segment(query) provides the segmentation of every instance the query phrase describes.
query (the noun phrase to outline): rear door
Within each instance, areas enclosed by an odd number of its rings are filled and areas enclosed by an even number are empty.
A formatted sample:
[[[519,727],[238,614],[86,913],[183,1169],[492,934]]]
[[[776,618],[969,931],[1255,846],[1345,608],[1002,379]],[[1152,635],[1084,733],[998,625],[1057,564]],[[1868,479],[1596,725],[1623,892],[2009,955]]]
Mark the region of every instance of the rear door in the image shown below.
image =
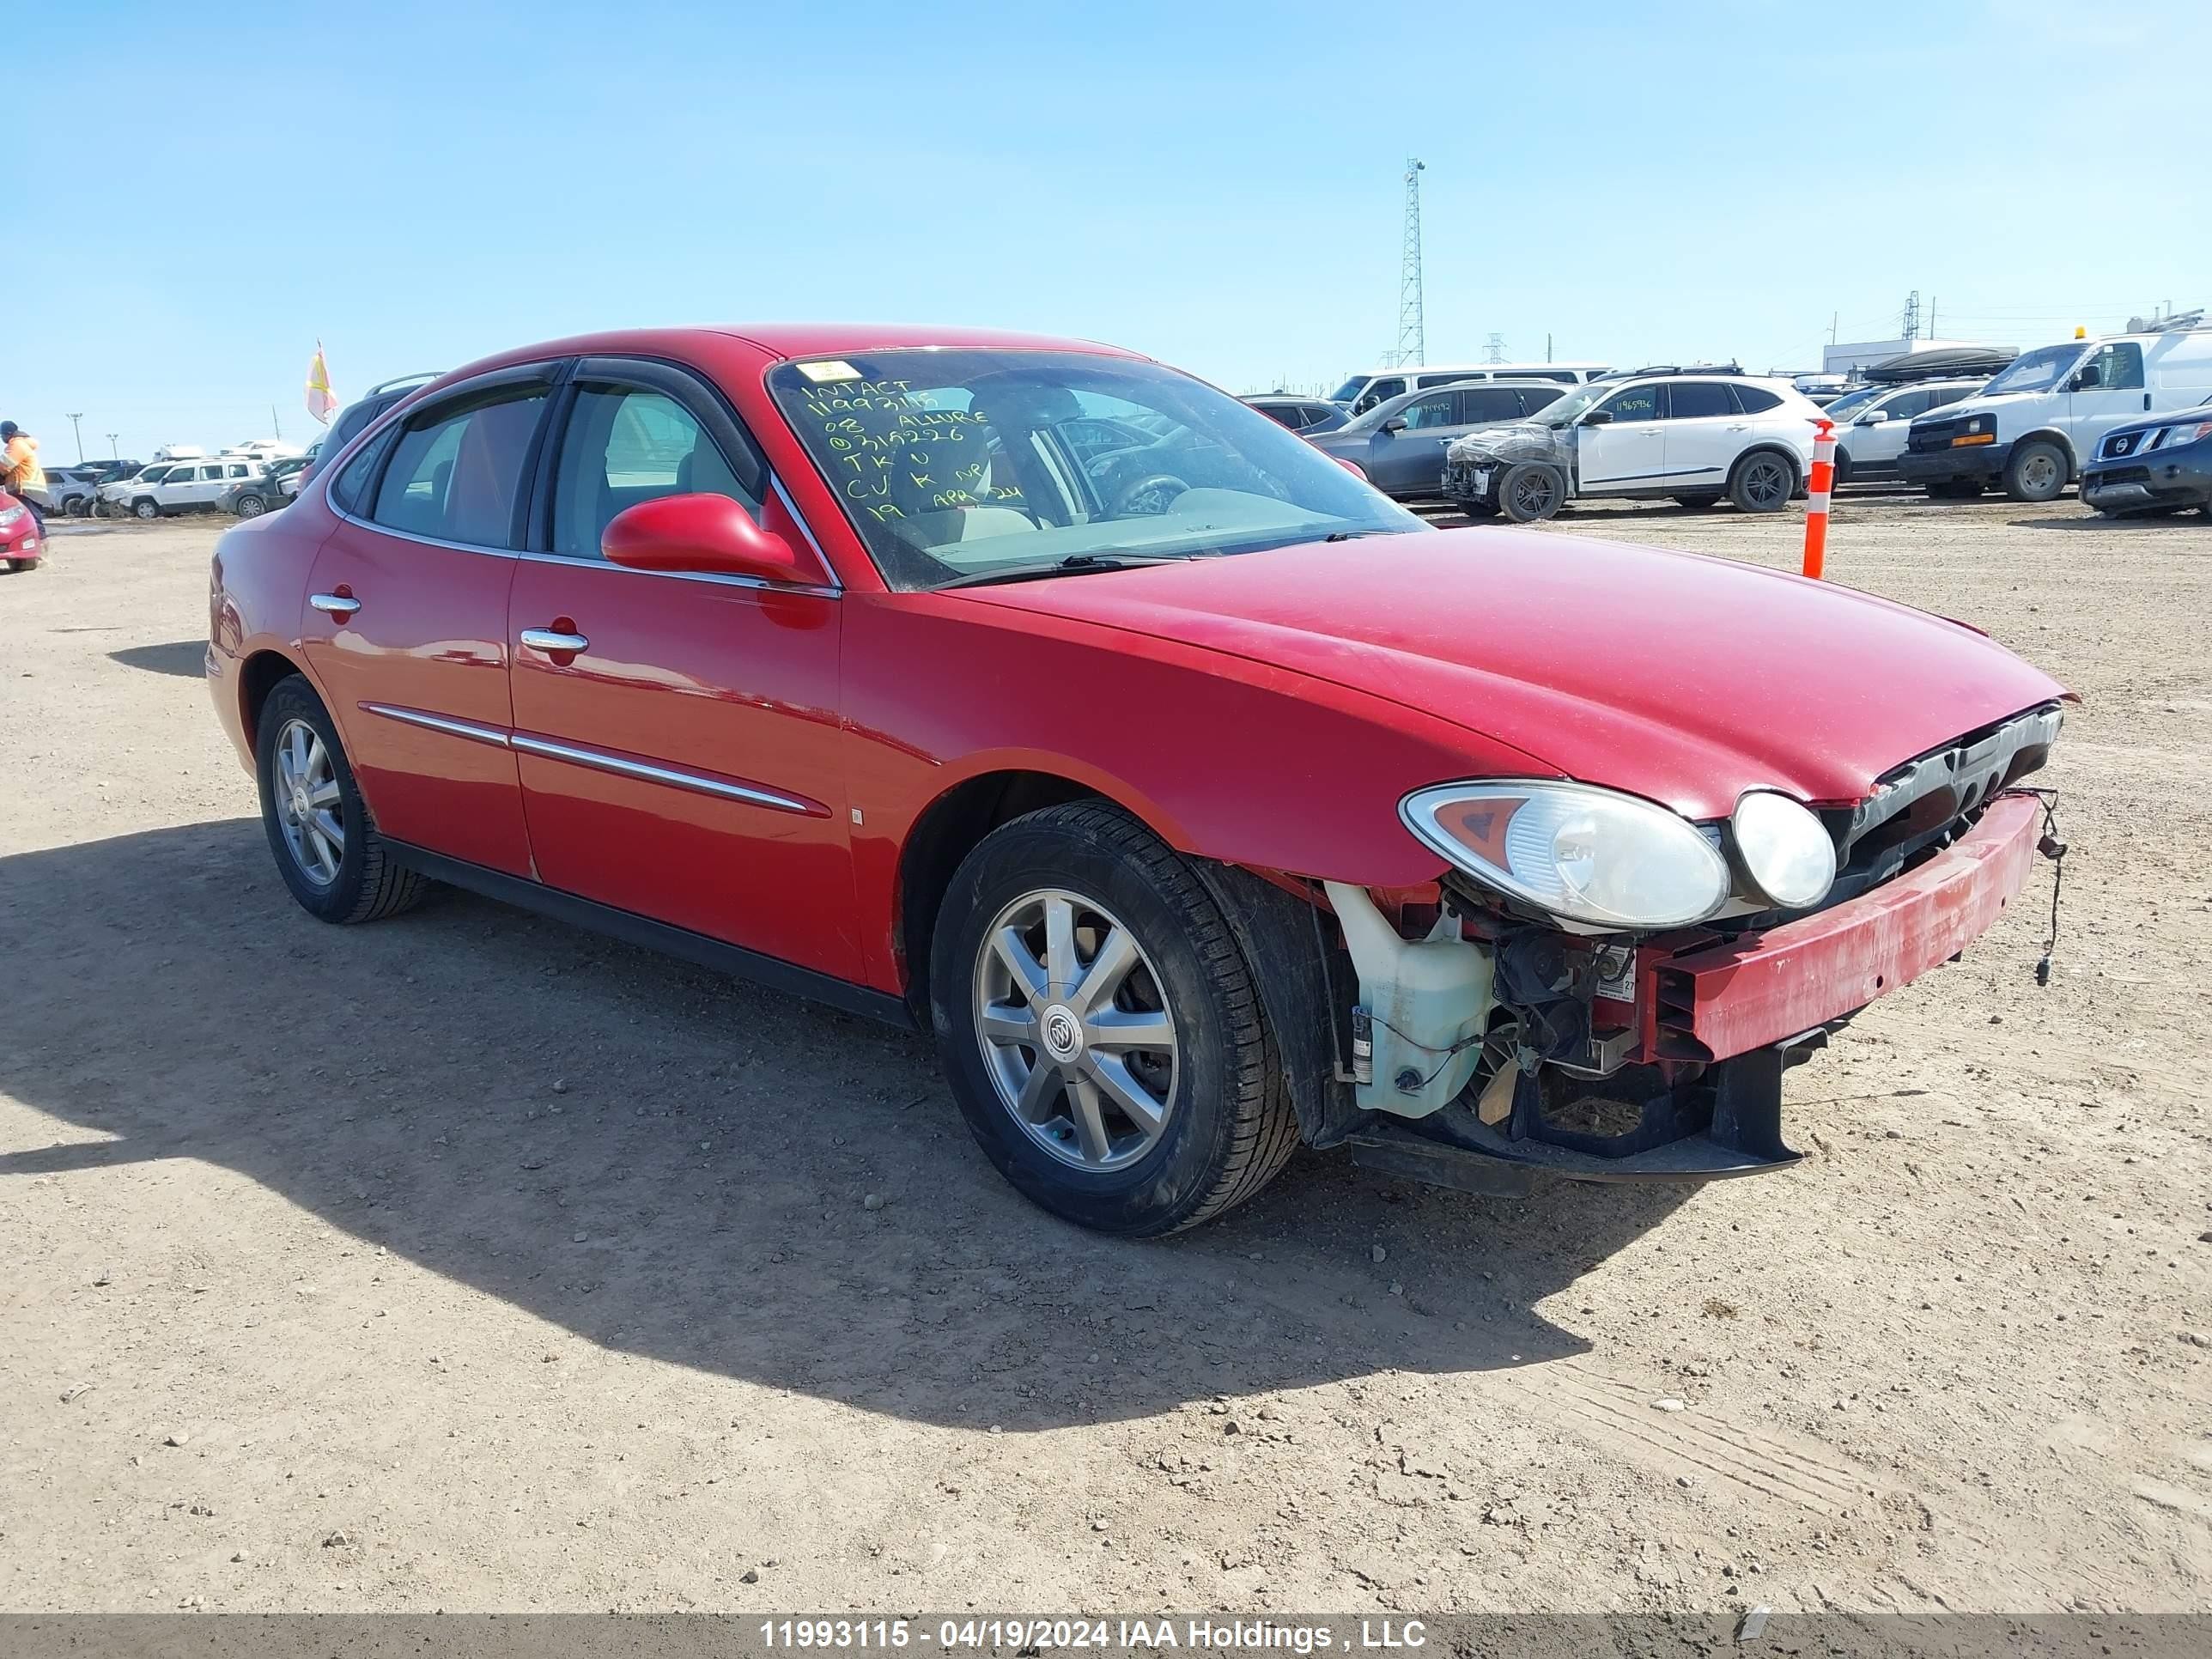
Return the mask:
[[[771,586],[751,578],[627,570],[603,560],[602,532],[621,510],[652,498],[692,492],[727,495],[759,520],[772,489],[765,461],[718,392],[686,371],[667,365],[606,357],[579,364],[541,479],[543,498],[509,604],[514,735],[536,869],[548,885],[846,980],[862,977],[860,945],[850,922],[853,887],[837,711],[842,604],[834,586]]]
[[[1583,424],[1574,430],[1578,490],[1583,493],[1598,493],[1657,485],[1663,481],[1664,465],[1662,422],[1663,384],[1655,382],[1623,388],[1603,399],[1592,412],[1610,415],[1607,422]]]
[[[356,452],[333,482],[331,501],[343,518],[317,556],[302,631],[304,647],[379,827],[386,836],[514,876],[532,874],[512,734],[506,642],[507,594],[514,575],[528,473],[558,365],[548,363],[496,372],[450,389]]]
[[[1717,380],[1680,380],[1667,383],[1666,418],[1662,423],[1665,479],[1671,487],[1718,489],[1724,485],[1730,467],[1748,441],[1749,428],[1730,396],[1729,386]]]

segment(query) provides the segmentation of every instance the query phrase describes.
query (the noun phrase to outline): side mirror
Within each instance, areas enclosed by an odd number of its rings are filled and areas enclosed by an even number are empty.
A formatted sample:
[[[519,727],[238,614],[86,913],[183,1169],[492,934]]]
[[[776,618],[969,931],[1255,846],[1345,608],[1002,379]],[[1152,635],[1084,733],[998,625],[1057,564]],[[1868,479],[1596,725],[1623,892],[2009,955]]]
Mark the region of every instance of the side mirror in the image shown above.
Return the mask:
[[[1603,410],[1592,410],[1582,417],[1581,424],[1593,426],[1609,424],[1613,422],[1614,416],[1611,411]]]
[[[1889,413],[1883,410],[1870,410],[1858,418],[1856,424],[1869,426],[1887,422],[1890,418]]]
[[[1407,429],[1407,421],[1401,416],[1394,416],[1381,423],[1380,430],[1386,433],[1395,433]]]
[[[802,583],[816,579],[784,538],[756,524],[738,501],[719,494],[695,493],[665,496],[641,502],[616,515],[603,532],[601,550],[609,563],[631,569],[746,576],[773,583]]]

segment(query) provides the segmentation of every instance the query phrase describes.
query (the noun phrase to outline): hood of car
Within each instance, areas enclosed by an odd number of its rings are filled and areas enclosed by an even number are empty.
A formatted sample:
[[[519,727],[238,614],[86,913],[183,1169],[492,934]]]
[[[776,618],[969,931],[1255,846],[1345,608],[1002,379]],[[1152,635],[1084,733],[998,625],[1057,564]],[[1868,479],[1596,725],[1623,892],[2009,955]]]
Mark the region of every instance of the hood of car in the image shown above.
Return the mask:
[[[1536,421],[1494,423],[1472,431],[1453,442],[1446,452],[1447,464],[1491,461],[1542,460],[1558,462],[1566,459],[1572,442],[1572,427],[1553,427]]]
[[[962,591],[961,599],[1170,640],[1360,690],[1533,755],[1562,775],[1634,792],[1698,819],[1725,816],[1747,788],[1778,788],[1814,804],[1859,800],[1884,772],[1954,738],[2065,695],[2059,684],[1974,629],[1863,593],[1732,561],[1534,531],[1479,530],[1417,532]]]

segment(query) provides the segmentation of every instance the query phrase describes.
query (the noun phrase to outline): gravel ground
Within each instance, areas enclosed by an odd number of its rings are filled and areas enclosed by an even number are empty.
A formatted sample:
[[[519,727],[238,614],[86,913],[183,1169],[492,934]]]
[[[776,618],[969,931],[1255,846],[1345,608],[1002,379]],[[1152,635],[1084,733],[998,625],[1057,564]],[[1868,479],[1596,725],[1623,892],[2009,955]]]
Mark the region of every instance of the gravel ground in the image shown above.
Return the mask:
[[[1313,1154],[1226,1223],[1159,1244],[1105,1244],[1024,1206],[973,1151],[922,1042],[458,895],[380,927],[325,929],[289,902],[199,678],[210,522],[64,532],[47,570],[0,579],[0,1231],[10,1259],[0,1353],[0,1606],[19,1609],[2202,1609],[2212,1603],[2212,1168],[2202,1078],[2212,1046],[2210,529],[2203,518],[2108,526],[2072,504],[1956,506],[1873,495],[1841,503],[1830,574],[1985,627],[2081,692],[2052,770],[2072,854],[2056,975],[2037,988],[2048,878],[1966,958],[1877,1005],[1822,1059],[1790,1074],[1785,1127],[1808,1158],[1792,1172],[1683,1194],[1566,1186],[1516,1202],[1402,1186]],[[1797,520],[1658,508],[1586,509],[1555,527],[1793,564]],[[1695,650],[1759,649],[1720,617]]]

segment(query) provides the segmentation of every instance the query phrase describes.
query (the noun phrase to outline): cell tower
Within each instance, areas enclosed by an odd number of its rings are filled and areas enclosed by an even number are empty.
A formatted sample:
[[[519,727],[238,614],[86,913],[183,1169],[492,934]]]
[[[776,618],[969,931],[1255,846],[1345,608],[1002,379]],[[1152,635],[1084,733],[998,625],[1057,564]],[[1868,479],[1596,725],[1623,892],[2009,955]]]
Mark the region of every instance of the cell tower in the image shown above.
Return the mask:
[[[1501,333],[1492,331],[1487,336],[1486,361],[1491,363],[1501,363],[1504,362],[1504,339]]]
[[[1920,296],[1916,289],[1909,294],[1901,318],[1901,337],[1906,339],[1918,338],[1920,313]]]
[[[1425,362],[1425,348],[1419,173],[1425,167],[1419,159],[1407,158],[1403,177],[1405,197],[1401,301],[1397,342],[1392,366],[1419,365]]]

